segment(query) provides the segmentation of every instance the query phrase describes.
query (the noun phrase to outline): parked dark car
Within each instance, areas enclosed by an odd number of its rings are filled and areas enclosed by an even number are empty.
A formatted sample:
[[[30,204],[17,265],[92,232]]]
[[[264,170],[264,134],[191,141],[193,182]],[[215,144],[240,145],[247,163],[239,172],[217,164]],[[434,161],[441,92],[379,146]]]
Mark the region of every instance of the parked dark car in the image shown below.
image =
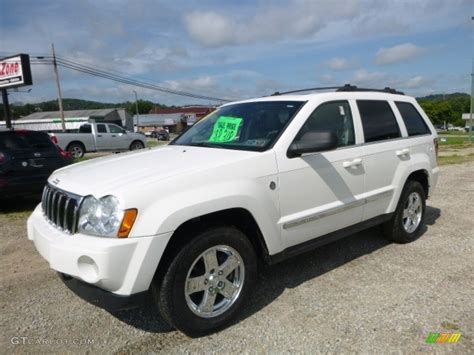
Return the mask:
[[[40,194],[50,174],[55,170],[72,163],[72,156],[53,143],[47,133],[34,131],[22,130],[12,131],[9,130],[5,131],[0,131],[0,198],[7,198]]]
[[[164,129],[157,132],[157,139],[160,141],[169,141],[170,137],[168,132]]]

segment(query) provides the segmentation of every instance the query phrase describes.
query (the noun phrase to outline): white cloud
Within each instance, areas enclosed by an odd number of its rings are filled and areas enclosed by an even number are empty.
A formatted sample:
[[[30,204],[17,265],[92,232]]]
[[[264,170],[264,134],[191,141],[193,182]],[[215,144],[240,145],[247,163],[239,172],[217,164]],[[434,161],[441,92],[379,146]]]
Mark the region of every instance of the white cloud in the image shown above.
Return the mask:
[[[324,64],[327,68],[337,71],[351,69],[354,65],[354,63],[345,58],[338,57],[334,57],[326,61]]]
[[[273,42],[288,39],[302,39],[313,35],[326,26],[331,20],[349,18],[357,14],[358,8],[358,1],[333,0],[322,0],[317,2],[309,0],[292,1],[286,5],[262,7],[252,13],[226,14],[213,11],[195,11],[185,15],[184,20],[189,35],[201,45],[209,47],[217,47],[229,45],[255,43],[266,41]]]
[[[384,72],[374,71],[368,71],[364,69],[355,71],[351,79],[351,83],[360,87],[376,88],[381,89],[385,87],[390,87],[399,90],[406,91],[411,94],[416,95],[423,93],[431,92],[435,86],[436,82],[433,78],[427,78],[420,75],[413,76],[389,74]]]
[[[411,43],[404,43],[392,47],[384,48],[379,49],[376,55],[375,60],[376,65],[384,65],[396,63],[412,59],[420,56],[426,52],[425,48],[417,46]]]

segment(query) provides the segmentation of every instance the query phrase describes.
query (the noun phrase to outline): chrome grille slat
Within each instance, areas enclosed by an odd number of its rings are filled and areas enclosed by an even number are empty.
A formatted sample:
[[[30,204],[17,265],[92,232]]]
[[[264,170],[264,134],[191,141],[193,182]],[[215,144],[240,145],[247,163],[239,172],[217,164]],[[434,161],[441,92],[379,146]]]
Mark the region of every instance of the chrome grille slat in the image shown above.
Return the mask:
[[[50,223],[57,228],[69,234],[74,234],[77,229],[77,223],[80,204],[82,201],[82,197],[58,189],[50,185],[47,185],[43,192],[42,204],[43,214]]]

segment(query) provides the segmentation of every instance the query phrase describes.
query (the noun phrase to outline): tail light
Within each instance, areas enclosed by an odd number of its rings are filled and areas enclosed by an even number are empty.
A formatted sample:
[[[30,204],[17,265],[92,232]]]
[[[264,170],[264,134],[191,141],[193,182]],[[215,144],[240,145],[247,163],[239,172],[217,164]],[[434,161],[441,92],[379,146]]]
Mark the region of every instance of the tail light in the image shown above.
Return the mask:
[[[439,145],[438,138],[434,138],[433,142],[435,147],[436,159],[438,159]]]
[[[57,145],[58,144],[58,140],[57,136],[53,136],[55,135],[51,136],[50,137],[52,142]]]
[[[59,153],[64,159],[68,160],[72,160],[73,157],[71,152],[67,151],[65,151],[57,145],[56,144],[57,150],[58,148]]]
[[[0,153],[0,165],[4,164],[8,159],[7,155],[5,153],[1,152]]]

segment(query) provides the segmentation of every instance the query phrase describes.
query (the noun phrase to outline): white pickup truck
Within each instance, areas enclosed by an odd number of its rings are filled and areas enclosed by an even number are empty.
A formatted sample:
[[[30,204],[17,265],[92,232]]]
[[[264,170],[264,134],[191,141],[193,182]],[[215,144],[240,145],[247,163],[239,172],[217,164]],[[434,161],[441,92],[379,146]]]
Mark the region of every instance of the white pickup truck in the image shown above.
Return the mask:
[[[231,323],[263,286],[257,276],[258,261],[274,263],[381,223],[387,237],[394,242],[407,243],[416,240],[425,230],[426,200],[435,187],[438,176],[436,131],[415,99],[387,89],[382,92],[369,91],[347,86],[336,92],[304,94],[281,94],[223,105],[165,147],[86,161],[58,170],[49,179],[41,201],[28,221],[28,236],[38,251],[62,277],[68,287],[95,304],[114,309],[135,304],[150,291],[164,319],[188,335],[199,336],[221,329]]]
[[[88,152],[107,151],[121,151],[143,149],[146,145],[146,137],[140,134],[127,131],[123,128],[115,124],[107,123],[96,123],[92,122],[80,126],[78,133],[55,133],[51,134],[52,140],[64,150],[71,152],[74,158],[78,158],[83,157],[84,153]]]

